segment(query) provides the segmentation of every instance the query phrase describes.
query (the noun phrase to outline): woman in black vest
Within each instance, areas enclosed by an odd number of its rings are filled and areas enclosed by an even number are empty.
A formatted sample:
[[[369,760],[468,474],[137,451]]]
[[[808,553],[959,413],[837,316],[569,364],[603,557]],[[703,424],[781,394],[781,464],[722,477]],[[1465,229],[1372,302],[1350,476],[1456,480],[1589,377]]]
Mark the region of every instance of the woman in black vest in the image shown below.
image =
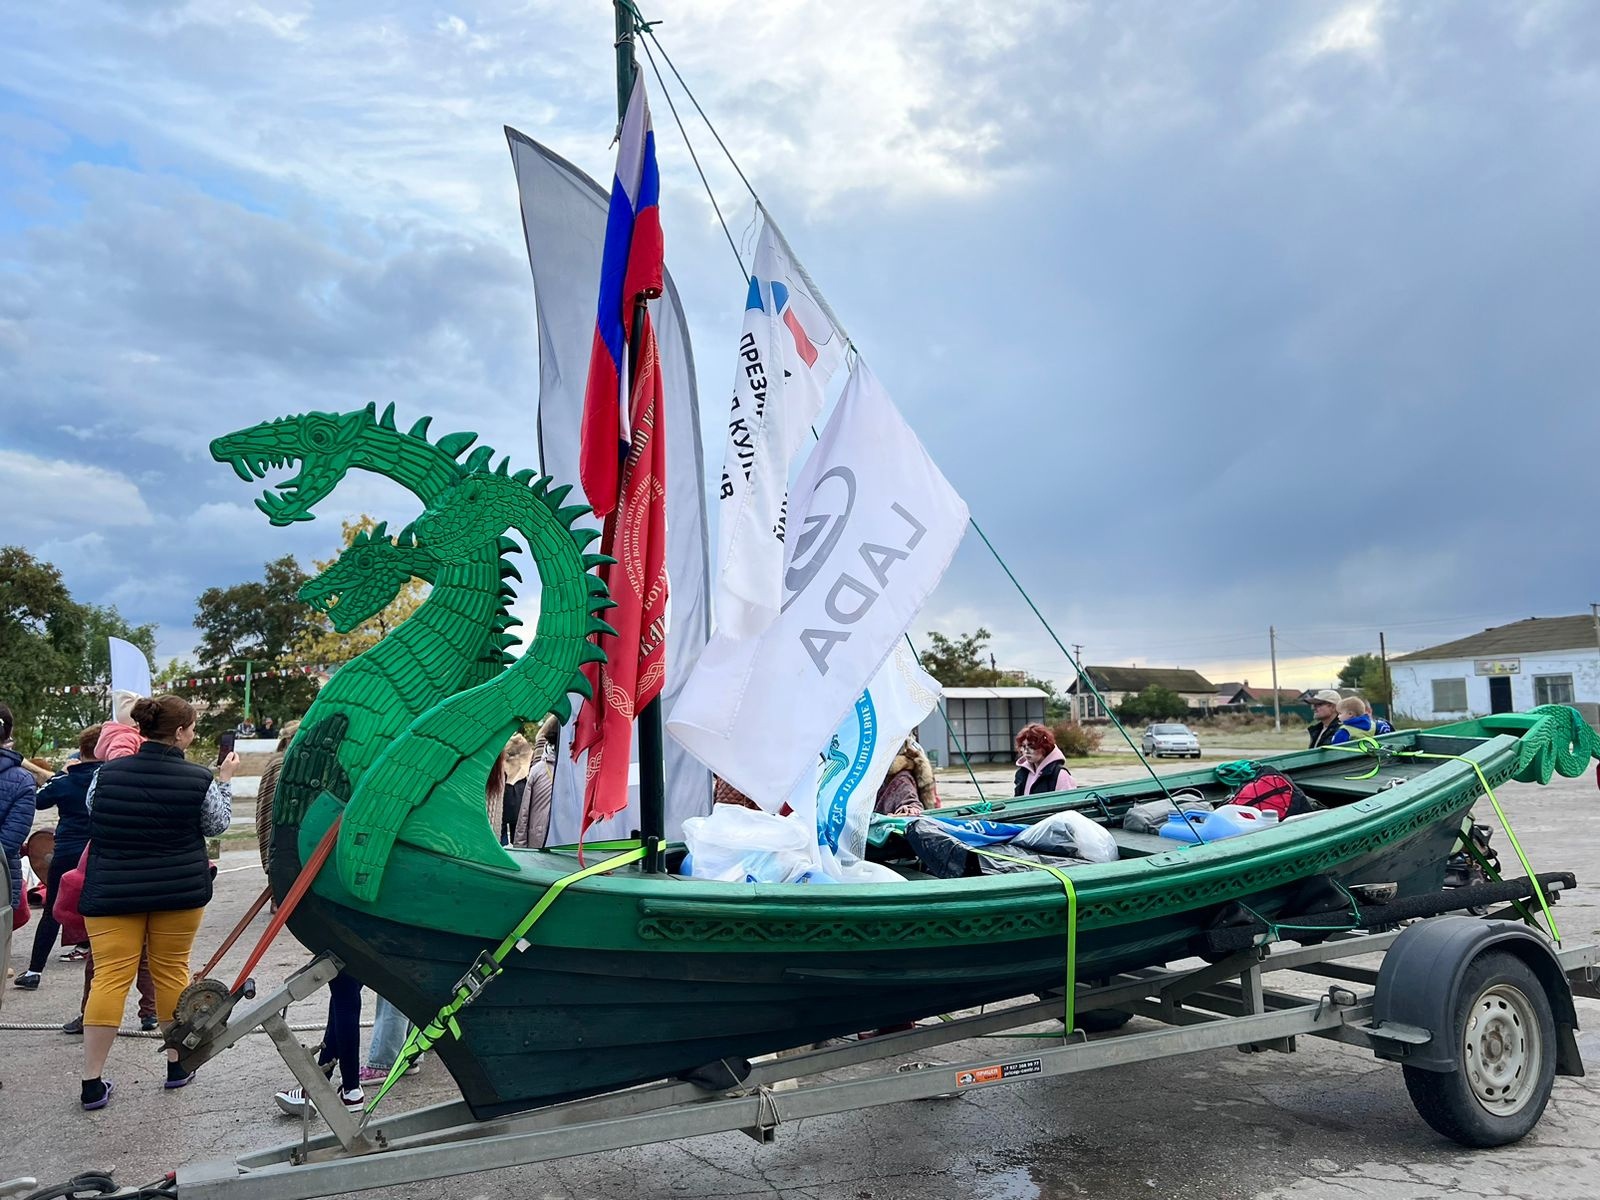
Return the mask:
[[[84,1015],[85,1059],[82,1082],[82,1106],[86,1111],[105,1107],[113,1088],[101,1075],[144,949],[156,984],[158,1016],[164,1027],[172,1021],[177,997],[190,981],[189,954],[213,887],[205,839],[226,831],[231,819],[231,778],[240,760],[232,753],[221,764],[215,781],[208,769],[185,761],[184,752],[195,738],[195,708],[177,695],[138,699],[131,713],[144,741],[136,754],[102,764],[89,790],[90,847],[80,907],[91,942],[96,971]],[[166,1088],[181,1088],[193,1078],[178,1067],[175,1052],[169,1050]]]

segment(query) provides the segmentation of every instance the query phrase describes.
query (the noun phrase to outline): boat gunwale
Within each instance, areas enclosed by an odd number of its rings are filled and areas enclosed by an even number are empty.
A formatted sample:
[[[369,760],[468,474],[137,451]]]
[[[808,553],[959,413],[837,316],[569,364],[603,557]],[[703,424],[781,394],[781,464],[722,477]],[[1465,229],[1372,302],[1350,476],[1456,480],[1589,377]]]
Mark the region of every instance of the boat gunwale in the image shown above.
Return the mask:
[[[1043,872],[1007,873],[960,879],[908,880],[915,888],[855,884],[810,888],[779,884],[739,884],[646,874],[629,868],[612,875],[597,875],[571,885],[568,891],[617,904],[632,900],[640,921],[627,939],[634,948],[669,950],[701,931],[713,941],[749,941],[733,928],[761,922],[787,925],[796,936],[760,939],[772,947],[810,945],[828,925],[899,927],[939,920],[985,919],[1032,909],[1063,929],[1064,896],[1059,881]],[[1263,851],[1261,837],[1281,837],[1273,831],[1201,845],[1175,844],[1171,852],[1072,867],[1071,877],[1078,895],[1080,928],[1107,927],[1150,919],[1150,911],[1115,911],[1155,889],[1168,894],[1187,888],[1215,887],[1219,879],[1234,880],[1245,861],[1255,870],[1284,862],[1313,861],[1409,820],[1411,809],[1424,810],[1465,786],[1480,792],[1475,771],[1467,762],[1442,761],[1415,779],[1431,781],[1426,787],[1395,788],[1296,820],[1294,842]],[[521,880],[533,901],[535,888],[550,886],[568,872],[540,867],[507,870],[408,845],[396,848],[406,857],[443,859],[489,883]],[[1517,736],[1495,732],[1480,739],[1467,755],[1497,781],[1515,769]],[[529,936],[532,943],[560,947],[593,945],[592,938],[578,928],[565,930],[572,908],[558,903]],[[1018,814],[1032,816],[1072,806],[1061,802],[1076,795],[1140,792],[1149,782],[1139,780],[1030,798]],[[383,902],[368,906],[319,884],[317,891],[330,901],[371,915],[386,916]],[[1292,759],[1314,755],[1312,766],[1338,763],[1346,754],[1313,750],[1273,758],[1275,765],[1294,766]],[[1160,909],[1176,915],[1216,904],[1217,899],[1203,896],[1190,903]],[[1040,929],[1019,928],[995,935],[1010,940],[1039,935]],[[439,932],[461,934],[467,931],[440,918],[430,925]],[[1276,872],[1290,880],[1318,873],[1315,868]],[[486,941],[504,935],[485,929]]]

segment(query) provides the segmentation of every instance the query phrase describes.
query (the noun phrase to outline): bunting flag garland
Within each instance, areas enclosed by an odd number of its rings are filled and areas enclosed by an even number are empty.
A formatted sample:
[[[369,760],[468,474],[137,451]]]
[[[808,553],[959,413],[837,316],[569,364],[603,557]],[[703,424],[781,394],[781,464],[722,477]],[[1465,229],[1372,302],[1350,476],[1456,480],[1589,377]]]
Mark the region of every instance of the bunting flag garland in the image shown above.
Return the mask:
[[[334,662],[296,665],[251,672],[249,679],[256,680],[284,677],[306,677],[333,673],[342,663]],[[167,692],[196,689],[220,684],[244,682],[247,677],[244,672],[204,677],[195,677],[169,681],[156,690]],[[44,689],[45,694],[55,695],[105,692],[110,685],[105,683],[84,683]]]

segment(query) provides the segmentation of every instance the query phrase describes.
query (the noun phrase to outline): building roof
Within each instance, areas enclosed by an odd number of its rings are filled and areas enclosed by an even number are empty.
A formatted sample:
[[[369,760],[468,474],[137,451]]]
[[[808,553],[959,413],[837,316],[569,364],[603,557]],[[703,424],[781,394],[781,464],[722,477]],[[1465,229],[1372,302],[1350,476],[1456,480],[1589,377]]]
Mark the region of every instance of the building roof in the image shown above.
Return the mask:
[[[1305,693],[1298,689],[1287,689],[1279,688],[1276,692],[1280,703],[1293,704],[1298,702]],[[1274,695],[1274,689],[1268,688],[1252,688],[1250,691],[1256,702],[1262,704],[1271,702]]]
[[[1595,651],[1597,647],[1597,630],[1592,614],[1572,616],[1533,618],[1486,629],[1479,633],[1393,658],[1391,662],[1485,658],[1563,650]]]
[[[1146,668],[1111,666],[1089,666],[1084,668],[1092,677],[1097,687],[1103,691],[1137,692],[1148,686],[1160,686],[1179,693],[1215,693],[1216,687],[1195,670],[1178,668]],[[1075,680],[1070,690],[1076,693],[1079,681]]]
[[[946,687],[941,690],[947,699],[1048,699],[1047,693],[1040,688],[1019,686],[1002,686],[1000,687]]]

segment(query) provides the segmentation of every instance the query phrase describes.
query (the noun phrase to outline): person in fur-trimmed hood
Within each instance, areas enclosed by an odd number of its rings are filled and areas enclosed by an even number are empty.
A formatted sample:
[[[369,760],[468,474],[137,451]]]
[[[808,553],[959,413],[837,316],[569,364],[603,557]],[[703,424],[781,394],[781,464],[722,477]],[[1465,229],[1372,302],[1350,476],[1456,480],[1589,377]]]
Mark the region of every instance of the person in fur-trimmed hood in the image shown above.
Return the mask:
[[[926,753],[914,737],[908,736],[891,764],[886,780],[879,790],[875,804],[875,812],[891,815],[920,815],[922,810],[940,807],[933,768]]]

